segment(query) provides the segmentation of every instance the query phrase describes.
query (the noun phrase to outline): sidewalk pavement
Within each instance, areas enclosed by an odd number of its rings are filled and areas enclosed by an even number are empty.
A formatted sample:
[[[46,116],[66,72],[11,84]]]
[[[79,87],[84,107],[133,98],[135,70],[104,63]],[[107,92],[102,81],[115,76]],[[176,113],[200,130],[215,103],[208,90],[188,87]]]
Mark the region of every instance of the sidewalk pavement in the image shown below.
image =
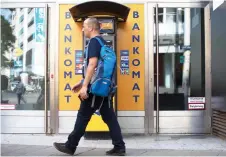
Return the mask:
[[[127,150],[127,156],[226,156],[226,140],[219,139],[218,137],[202,135],[197,136],[185,135],[128,135],[124,135],[124,139],[126,144]],[[49,136],[43,135],[13,134],[1,134],[1,155],[4,156],[69,156],[57,151],[53,146],[52,147],[53,142],[65,142],[67,139],[67,135],[57,135]],[[84,156],[105,156],[105,151],[109,150],[112,146],[110,139],[86,139],[82,138],[76,151],[75,155]]]

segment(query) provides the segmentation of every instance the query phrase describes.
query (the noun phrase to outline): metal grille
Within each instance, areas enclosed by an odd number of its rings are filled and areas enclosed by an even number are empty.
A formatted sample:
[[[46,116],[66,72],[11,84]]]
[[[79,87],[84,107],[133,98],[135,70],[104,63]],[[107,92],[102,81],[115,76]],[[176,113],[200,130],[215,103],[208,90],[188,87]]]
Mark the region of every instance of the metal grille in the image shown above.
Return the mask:
[[[223,110],[217,109],[213,109],[212,125],[212,131],[213,135],[219,136],[220,137],[224,139],[226,139],[226,109],[221,109]]]

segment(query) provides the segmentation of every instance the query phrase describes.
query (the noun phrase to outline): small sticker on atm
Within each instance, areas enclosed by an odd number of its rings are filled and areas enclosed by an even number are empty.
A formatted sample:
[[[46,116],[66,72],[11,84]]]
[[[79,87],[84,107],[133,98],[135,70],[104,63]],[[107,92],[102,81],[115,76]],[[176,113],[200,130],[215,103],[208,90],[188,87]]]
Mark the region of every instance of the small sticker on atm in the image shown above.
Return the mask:
[[[121,51],[121,55],[128,55],[130,53],[127,51]]]
[[[127,56],[121,56],[121,60],[128,61],[129,59],[129,57]]]
[[[128,67],[129,67],[128,63],[124,62],[125,63],[121,63],[121,67],[127,68]]]

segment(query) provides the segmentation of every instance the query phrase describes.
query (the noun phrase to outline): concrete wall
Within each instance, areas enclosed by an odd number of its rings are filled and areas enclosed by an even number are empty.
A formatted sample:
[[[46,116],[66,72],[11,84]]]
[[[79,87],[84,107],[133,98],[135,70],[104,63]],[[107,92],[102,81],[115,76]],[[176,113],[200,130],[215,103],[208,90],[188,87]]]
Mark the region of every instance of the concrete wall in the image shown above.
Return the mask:
[[[212,85],[213,107],[225,107],[226,109],[226,26],[226,17],[225,19],[226,13],[226,2],[225,1],[220,7],[213,11],[212,10],[214,9],[211,9],[211,43],[212,47],[211,52],[212,50]]]

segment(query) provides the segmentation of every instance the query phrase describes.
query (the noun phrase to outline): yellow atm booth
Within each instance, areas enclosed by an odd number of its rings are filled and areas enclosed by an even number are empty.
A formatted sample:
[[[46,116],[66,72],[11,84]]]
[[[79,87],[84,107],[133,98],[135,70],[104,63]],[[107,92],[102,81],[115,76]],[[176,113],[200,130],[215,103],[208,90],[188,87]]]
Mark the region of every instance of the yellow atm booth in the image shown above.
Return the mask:
[[[76,22],[83,22],[86,18],[91,17],[96,17],[100,23],[101,24],[101,28],[100,32],[104,39],[106,40],[107,44],[113,48],[117,55],[117,47],[116,43],[117,35],[117,26],[119,22],[126,22],[130,10],[131,9],[126,6],[114,2],[104,1],[90,1],[92,2],[87,2],[80,4],[77,5],[69,9],[71,15],[75,23]],[[86,132],[107,132],[109,131],[107,125],[103,122],[100,114],[96,113],[94,113],[86,129]],[[117,93],[113,100],[113,105],[117,116]],[[89,39],[85,38],[83,34],[83,46],[83,52],[89,40]],[[125,68],[120,68],[120,72],[126,70],[126,67]],[[125,62],[125,67],[130,63]],[[119,68],[120,67],[118,63],[117,64],[117,68]],[[117,78],[117,73],[116,76]]]

